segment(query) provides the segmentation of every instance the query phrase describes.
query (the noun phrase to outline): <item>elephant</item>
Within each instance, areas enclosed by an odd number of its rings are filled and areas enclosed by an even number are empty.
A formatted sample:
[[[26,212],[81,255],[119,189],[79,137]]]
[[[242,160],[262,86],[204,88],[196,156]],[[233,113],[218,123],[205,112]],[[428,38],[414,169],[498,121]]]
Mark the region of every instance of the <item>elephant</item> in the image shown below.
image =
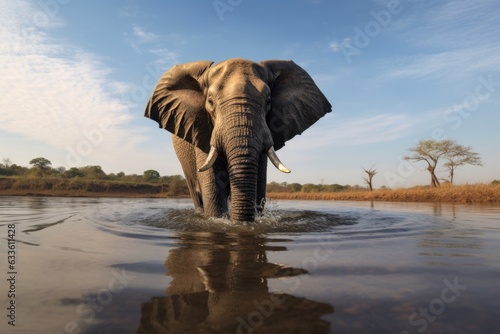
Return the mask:
[[[275,245],[277,239],[270,240],[267,236],[252,233],[196,232],[181,232],[176,236],[178,247],[169,250],[165,265],[166,273],[171,279],[164,296],[156,296],[141,304],[141,323],[137,333],[274,333],[289,332],[292,328],[301,333],[330,333],[330,323],[321,317],[334,312],[334,306],[328,303],[313,300],[291,294],[288,284],[298,282],[300,276],[309,274],[308,270],[274,263],[268,259],[267,253],[288,251],[285,246]],[[275,292],[270,286],[269,281],[275,279],[289,279],[283,292]],[[281,243],[288,240],[280,238]]]
[[[265,202],[267,170],[267,158],[283,173],[291,172],[279,159],[276,153],[286,142],[309,127],[331,110],[331,105],[306,71],[292,61],[278,60],[268,60],[258,63],[243,59],[230,59],[217,63],[210,61],[198,61],[176,65],[161,76],[146,106],[145,116],[157,122],[159,127],[171,132],[174,149],[182,167],[195,208],[202,210],[208,217],[227,217],[236,222],[254,222],[257,213],[263,210]]]

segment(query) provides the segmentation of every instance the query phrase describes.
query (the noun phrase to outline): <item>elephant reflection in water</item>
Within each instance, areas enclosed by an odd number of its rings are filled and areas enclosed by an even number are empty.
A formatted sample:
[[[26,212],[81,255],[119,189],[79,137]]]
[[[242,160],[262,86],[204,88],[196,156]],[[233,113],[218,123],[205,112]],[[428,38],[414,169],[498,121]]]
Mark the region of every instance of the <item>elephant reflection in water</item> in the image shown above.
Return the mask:
[[[283,293],[270,293],[266,279],[295,276],[308,273],[307,271],[267,262],[266,251],[285,251],[285,247],[265,245],[271,240],[255,235],[240,235],[221,233],[206,233],[194,235],[192,233],[180,235],[181,246],[170,251],[165,264],[168,275],[173,278],[166,291],[167,296],[153,298],[142,306],[142,315],[139,333],[270,333],[289,332],[293,329],[309,333],[326,333],[331,330],[328,322],[321,320],[321,316],[333,312],[333,307],[328,304],[313,301]]]

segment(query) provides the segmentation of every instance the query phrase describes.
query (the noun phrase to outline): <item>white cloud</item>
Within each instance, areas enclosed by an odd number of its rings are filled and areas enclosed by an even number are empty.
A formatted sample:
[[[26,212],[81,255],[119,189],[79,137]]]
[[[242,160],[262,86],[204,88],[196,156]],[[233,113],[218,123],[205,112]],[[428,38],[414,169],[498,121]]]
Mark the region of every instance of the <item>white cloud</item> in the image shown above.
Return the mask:
[[[144,139],[137,128],[132,138],[129,131],[125,129],[132,117],[130,113],[131,104],[123,101],[116,95],[125,93],[128,87],[125,83],[109,81],[108,76],[110,71],[96,56],[71,45],[50,39],[45,32],[30,21],[36,11],[25,2],[3,2],[0,9],[2,16],[9,17],[9,24],[2,27],[0,42],[0,71],[2,75],[0,82],[0,129],[25,136],[63,151],[76,151],[81,158],[80,163],[84,163],[86,157],[109,156],[110,152],[126,147],[131,148]]]
[[[132,32],[131,37],[127,34],[130,44],[134,50],[141,54],[146,53],[152,55],[156,58],[153,63],[163,69],[169,68],[179,62],[179,52],[176,50],[187,42],[182,37],[176,34],[161,35],[146,31],[145,29],[135,24],[132,28]]]
[[[155,64],[156,64],[163,68],[168,68],[179,62],[179,54],[177,51],[173,51],[166,48],[161,48],[151,49],[148,52],[156,56]]]
[[[409,135],[418,128],[418,124],[423,124],[431,118],[435,117],[435,113],[432,112],[426,115],[412,116],[405,114],[383,114],[372,116],[348,119],[328,120],[320,120],[321,124],[315,125],[312,131],[307,130],[307,134],[305,138],[294,143],[294,149],[301,150],[308,150],[321,147],[344,146],[351,146],[371,144],[391,141]],[[326,116],[328,118],[336,115]]]
[[[499,32],[498,20],[500,19],[500,13],[497,9],[499,1],[493,0],[472,1],[468,0],[447,0],[436,2],[413,2],[405,5],[402,12],[391,21],[386,30],[393,32],[395,37],[400,39],[413,47],[436,47],[440,49],[461,48],[477,46],[481,44],[487,45],[492,42]]]
[[[157,40],[159,36],[158,35],[151,32],[147,32],[144,28],[134,25],[133,28],[133,36],[134,36],[138,38],[140,43],[148,43],[153,42]]]
[[[343,40],[339,42],[337,41],[333,41],[329,44],[329,48],[335,53],[340,52],[346,52],[348,49],[351,54],[352,55],[359,54],[360,51],[352,45],[353,42],[351,38],[348,37],[343,39]]]
[[[500,45],[498,46],[486,46],[483,48],[470,48],[453,50],[430,54],[423,54],[394,59],[388,62],[386,76],[390,78],[408,78],[406,77],[420,78],[427,77],[431,75],[435,77],[455,77],[493,70],[497,70],[500,62]]]
[[[415,126],[416,120],[408,115],[400,114],[382,114],[370,117],[354,119],[348,121],[340,127],[338,127],[332,131],[329,136],[330,141],[339,145],[360,145],[390,141],[407,135],[411,129]]]
[[[340,44],[340,43],[336,41],[332,41],[329,45],[330,49],[334,52],[337,53],[335,52],[339,52],[341,51]]]
[[[447,1],[415,5],[417,7],[407,15],[403,15],[391,24],[396,37],[400,39],[413,49],[417,48],[420,50],[419,54],[409,56],[401,55],[389,60],[386,73],[391,78],[422,78],[426,77],[437,78],[445,78],[454,80],[458,77],[470,77],[481,73],[497,71],[500,60],[500,45],[498,37],[500,33],[498,3],[493,0],[476,1],[462,0]]]
[[[118,10],[118,14],[122,17],[135,17],[138,15],[139,11],[138,6],[135,6],[128,5],[124,6]]]

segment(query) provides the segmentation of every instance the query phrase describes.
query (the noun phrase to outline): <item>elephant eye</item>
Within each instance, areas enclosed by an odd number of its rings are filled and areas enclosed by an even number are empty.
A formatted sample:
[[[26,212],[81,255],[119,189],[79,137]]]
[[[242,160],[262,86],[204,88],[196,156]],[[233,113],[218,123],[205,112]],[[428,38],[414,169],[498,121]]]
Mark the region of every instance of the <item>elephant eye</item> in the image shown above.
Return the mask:
[[[271,99],[268,99],[266,103],[266,112],[269,112],[270,111],[272,106],[271,103]]]
[[[207,108],[210,112],[214,111],[215,105],[215,103],[213,97],[209,96],[207,99]]]

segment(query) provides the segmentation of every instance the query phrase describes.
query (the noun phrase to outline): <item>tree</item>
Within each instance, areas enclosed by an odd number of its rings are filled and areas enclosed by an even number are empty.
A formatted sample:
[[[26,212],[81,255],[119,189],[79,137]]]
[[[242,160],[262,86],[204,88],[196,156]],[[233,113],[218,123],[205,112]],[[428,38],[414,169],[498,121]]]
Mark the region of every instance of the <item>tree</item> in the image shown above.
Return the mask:
[[[3,161],[3,166],[6,170],[7,169],[12,165],[10,158],[5,158],[1,161]]]
[[[182,194],[188,194],[187,184],[185,179],[180,175],[172,175],[174,176],[170,176],[169,181],[168,188],[169,186],[169,195],[174,196],[176,196]]]
[[[65,177],[70,178],[79,177],[83,177],[86,175],[76,167],[71,167],[70,169],[65,171],[64,174]]]
[[[372,185],[372,181],[373,177],[379,172],[375,169],[374,170],[374,165],[368,169],[362,168],[363,170],[367,175],[368,176],[362,178],[369,187],[370,191],[374,190],[373,189]]]
[[[0,175],[12,176],[13,175],[23,175],[28,173],[29,169],[26,167],[18,166],[15,164],[10,164],[6,169],[5,165],[0,164]]]
[[[107,174],[103,171],[101,166],[97,165],[88,165],[90,166],[85,166],[78,169],[84,174],[85,178],[96,179],[103,179],[106,175]]]
[[[429,140],[422,140],[418,142],[416,146],[409,149],[412,154],[403,158],[404,160],[419,162],[424,160],[427,164],[427,169],[431,176],[431,185],[436,188],[440,186],[440,183],[435,173],[436,168],[440,159],[447,156],[452,150],[456,144],[454,140],[435,140],[431,139]]]
[[[143,178],[147,181],[156,181],[160,179],[160,175],[158,171],[149,169],[151,170],[148,170],[144,171],[143,176]]]
[[[329,192],[339,192],[344,190],[344,186],[337,184],[332,184],[328,186],[327,185],[326,190]]]
[[[12,175],[12,171],[10,170],[11,162],[9,158],[5,158],[1,161],[3,161],[3,164],[0,164],[0,175]]]
[[[48,169],[51,164],[51,162],[47,159],[42,157],[38,157],[38,158],[33,159],[29,162],[34,168],[38,168],[39,170],[44,171],[48,170]]]
[[[308,184],[304,184],[301,189],[302,192],[310,193],[311,192],[319,192],[320,185],[314,185],[316,184],[306,183]]]
[[[468,164],[473,165],[482,166],[482,162],[480,157],[478,153],[474,152],[470,146],[463,146],[456,143],[446,157],[447,161],[443,166],[448,170],[449,176],[449,183],[453,184],[454,175],[456,167],[462,166]]]
[[[64,174],[66,172],[66,168],[64,166],[60,166],[59,168],[58,166],[55,170],[60,174]]]
[[[457,167],[467,164],[477,165],[481,166],[482,163],[478,154],[472,151],[471,147],[460,145],[453,140],[432,140],[421,140],[416,146],[409,149],[413,154],[409,156],[405,156],[403,159],[416,162],[423,161],[427,162],[427,169],[431,175],[431,185],[434,187],[439,187],[440,183],[435,173],[435,171],[440,159],[446,159],[446,163],[444,165],[448,170],[450,177],[450,183],[453,183],[454,172]]]

